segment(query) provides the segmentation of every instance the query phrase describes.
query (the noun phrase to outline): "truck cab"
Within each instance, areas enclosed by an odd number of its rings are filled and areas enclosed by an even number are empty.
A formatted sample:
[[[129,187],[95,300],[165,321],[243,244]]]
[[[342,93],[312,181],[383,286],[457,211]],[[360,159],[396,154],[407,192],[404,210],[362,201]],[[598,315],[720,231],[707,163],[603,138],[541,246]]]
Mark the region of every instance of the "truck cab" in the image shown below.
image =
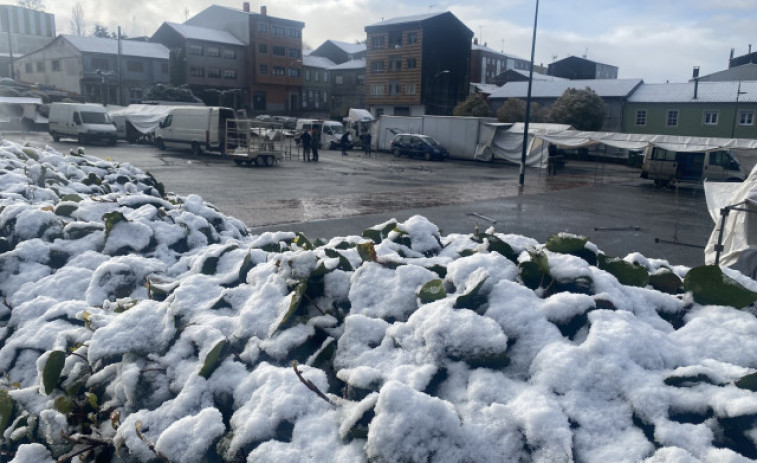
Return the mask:
[[[666,186],[682,182],[700,183],[704,181],[721,181],[740,182],[746,178],[746,174],[742,169],[739,162],[728,149],[721,149],[709,151],[693,152],[668,150],[658,146],[649,146],[646,151],[642,167],[641,177],[654,181],[657,186]]]

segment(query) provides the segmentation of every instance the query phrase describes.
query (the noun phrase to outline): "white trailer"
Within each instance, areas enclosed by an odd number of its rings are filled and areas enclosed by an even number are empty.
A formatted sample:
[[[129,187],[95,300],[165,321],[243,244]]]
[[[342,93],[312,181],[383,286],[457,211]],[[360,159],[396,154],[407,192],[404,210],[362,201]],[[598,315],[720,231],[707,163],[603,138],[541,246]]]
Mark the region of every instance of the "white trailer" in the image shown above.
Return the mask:
[[[258,167],[264,166],[269,167],[283,160],[285,156],[291,156],[296,150],[296,143],[290,131],[284,128],[284,124],[277,122],[264,122],[256,120],[237,120],[228,121],[226,131],[227,155],[238,165],[254,165]]]

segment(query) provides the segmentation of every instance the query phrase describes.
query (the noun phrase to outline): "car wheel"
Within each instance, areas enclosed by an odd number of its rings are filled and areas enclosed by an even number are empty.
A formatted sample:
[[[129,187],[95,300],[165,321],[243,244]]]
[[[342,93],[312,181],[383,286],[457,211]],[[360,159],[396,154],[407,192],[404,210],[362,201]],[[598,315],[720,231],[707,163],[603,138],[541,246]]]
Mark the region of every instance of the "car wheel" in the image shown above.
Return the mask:
[[[114,137],[109,140],[109,145],[114,146],[117,144],[117,139],[118,138]]]
[[[263,157],[261,156],[257,156],[259,157],[256,157],[254,162],[256,167],[262,167],[264,162],[263,161]]]
[[[337,148],[337,147],[336,143],[332,142],[331,142],[329,146],[329,149],[332,150],[336,150]]]
[[[234,163],[239,166],[241,166],[243,163],[243,161],[239,159],[234,159]]]
[[[433,158],[432,153],[428,152],[425,152],[424,157],[425,160],[427,161],[431,161]]]
[[[53,139],[55,142],[59,142],[60,140],[60,136],[56,133],[52,133],[54,134],[51,134]]]
[[[264,161],[266,167],[270,167],[273,166],[274,162],[274,157],[272,156],[265,156]]]
[[[86,138],[84,134],[78,134],[77,139],[78,143],[81,144],[86,144]]]
[[[203,152],[201,145],[197,142],[192,142],[191,149],[192,153],[196,155],[201,155]]]
[[[159,150],[165,150],[166,148],[166,147],[162,138],[158,138],[156,141],[156,144]]]
[[[393,155],[396,157],[398,157],[402,154],[401,153],[399,148],[395,148],[393,151]]]

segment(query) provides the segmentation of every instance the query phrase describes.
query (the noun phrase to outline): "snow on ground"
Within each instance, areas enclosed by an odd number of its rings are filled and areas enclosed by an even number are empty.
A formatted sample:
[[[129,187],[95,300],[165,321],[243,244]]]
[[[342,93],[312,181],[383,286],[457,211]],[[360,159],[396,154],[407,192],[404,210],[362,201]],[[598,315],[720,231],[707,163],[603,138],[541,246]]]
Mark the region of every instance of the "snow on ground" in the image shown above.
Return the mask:
[[[165,194],[155,178],[129,165],[110,163],[77,151],[67,154],[5,142],[0,145],[0,427],[0,457],[17,463],[50,462],[77,454],[119,461],[423,462],[580,461],[747,461],[757,457],[757,395],[741,379],[757,370],[757,320],[754,309],[695,303],[689,293],[626,285],[582,256],[550,251],[533,239],[489,230],[483,234],[441,236],[437,227],[421,216],[380,224],[364,234],[317,242],[288,231],[251,236],[239,220],[222,215],[200,197]],[[624,259],[653,273],[668,269],[682,279],[690,269],[634,253]],[[551,278],[531,284],[523,271],[546,263]],[[754,292],[757,282],[732,273],[737,281]],[[596,259],[597,247],[589,241],[584,248]]]

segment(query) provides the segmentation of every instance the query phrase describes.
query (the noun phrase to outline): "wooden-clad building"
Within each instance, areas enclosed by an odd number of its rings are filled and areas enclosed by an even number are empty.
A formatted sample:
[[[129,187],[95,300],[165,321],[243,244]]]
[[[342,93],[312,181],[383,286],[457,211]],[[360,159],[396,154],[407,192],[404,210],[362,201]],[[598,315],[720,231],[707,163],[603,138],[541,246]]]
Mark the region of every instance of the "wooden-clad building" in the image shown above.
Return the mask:
[[[468,96],[472,31],[450,12],[440,12],[385,20],[365,27],[367,39],[365,87],[365,100],[367,108],[375,115],[421,115],[425,114],[450,115],[454,107]]]

